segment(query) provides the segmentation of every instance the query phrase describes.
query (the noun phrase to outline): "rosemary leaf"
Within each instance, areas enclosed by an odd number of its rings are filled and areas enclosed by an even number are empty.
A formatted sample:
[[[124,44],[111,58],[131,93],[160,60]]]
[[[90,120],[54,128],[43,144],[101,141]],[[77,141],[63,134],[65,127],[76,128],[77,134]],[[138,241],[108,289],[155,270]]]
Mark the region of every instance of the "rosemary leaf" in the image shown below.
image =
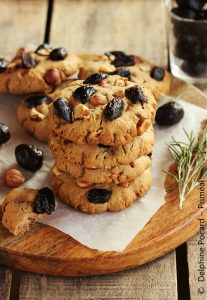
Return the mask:
[[[197,140],[193,135],[193,132],[189,133],[184,129],[185,134],[187,138],[187,142],[181,142],[174,139],[176,138],[172,138],[172,141],[168,144],[170,156],[175,160],[177,173],[164,172],[173,177],[178,183],[179,189],[179,208],[182,209],[184,201],[192,191],[199,183],[199,181],[204,180],[207,175],[207,124],[203,131]]]

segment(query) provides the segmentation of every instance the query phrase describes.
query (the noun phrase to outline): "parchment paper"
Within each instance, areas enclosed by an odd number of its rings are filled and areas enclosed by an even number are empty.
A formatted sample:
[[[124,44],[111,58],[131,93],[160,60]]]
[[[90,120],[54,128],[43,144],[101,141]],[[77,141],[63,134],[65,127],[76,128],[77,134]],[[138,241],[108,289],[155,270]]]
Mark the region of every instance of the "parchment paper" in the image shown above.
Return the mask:
[[[155,132],[156,144],[153,150],[153,165],[152,169],[153,177],[153,185],[149,192],[140,200],[136,202],[129,208],[117,213],[112,213],[108,212],[94,215],[87,215],[66,206],[60,203],[55,213],[41,222],[54,227],[68,234],[81,243],[91,248],[106,251],[123,251],[130,242],[150,219],[155,212],[164,204],[165,191],[163,186],[165,174],[162,170],[167,170],[172,161],[169,155],[166,143],[170,141],[172,135],[177,139],[184,140],[185,136],[182,127],[189,131],[193,130],[196,134],[199,129],[201,121],[207,118],[207,111],[196,106],[180,101],[185,111],[184,119],[178,124],[171,127],[160,127],[155,124]],[[44,150],[44,164],[41,170],[36,173],[24,172],[27,178],[27,180],[23,186],[31,188],[39,188],[49,185],[48,178],[48,173],[52,165],[52,157],[49,150],[46,145],[27,135],[20,127],[16,119],[16,108],[20,98],[6,95],[0,95],[0,122],[6,123],[10,128],[12,136],[9,142],[0,147],[0,171],[1,177],[5,170],[16,165],[14,154],[15,146],[21,143],[29,143],[37,146]],[[2,202],[6,194],[9,190],[1,184],[0,193],[0,203]],[[159,102],[160,105],[169,100],[167,97]]]

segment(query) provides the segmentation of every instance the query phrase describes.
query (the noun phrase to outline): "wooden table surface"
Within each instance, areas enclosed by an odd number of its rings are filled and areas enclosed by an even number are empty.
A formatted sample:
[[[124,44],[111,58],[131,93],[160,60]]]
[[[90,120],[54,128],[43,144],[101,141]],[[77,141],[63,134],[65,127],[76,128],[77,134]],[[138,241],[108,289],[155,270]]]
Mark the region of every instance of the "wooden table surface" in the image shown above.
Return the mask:
[[[1,0],[0,5],[0,24],[1,32],[0,57],[10,58],[18,47],[31,43],[37,45],[45,41],[51,42],[53,46],[64,46],[74,52],[102,53],[109,50],[123,50],[130,53],[136,53],[144,56],[158,65],[167,66],[168,60],[165,21],[165,12],[162,0],[55,0],[51,1],[43,0]],[[154,300],[173,299],[188,300],[207,299],[207,276],[205,282],[198,282],[198,262],[200,248],[198,244],[199,234],[185,244],[167,255],[148,264],[135,269],[115,274],[102,276],[71,278],[60,278],[27,273],[9,269],[0,265],[0,300],[17,299],[46,300],[51,299],[55,300],[110,299],[135,299]],[[205,259],[207,265],[207,253]],[[207,241],[205,246],[207,250]]]

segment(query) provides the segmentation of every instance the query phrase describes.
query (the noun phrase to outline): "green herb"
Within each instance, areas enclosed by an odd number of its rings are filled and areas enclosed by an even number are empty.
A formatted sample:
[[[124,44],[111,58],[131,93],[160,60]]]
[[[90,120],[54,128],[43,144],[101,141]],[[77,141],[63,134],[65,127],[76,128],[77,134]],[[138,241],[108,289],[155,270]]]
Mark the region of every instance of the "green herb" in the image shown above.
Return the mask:
[[[183,203],[184,201],[195,187],[199,185],[199,181],[204,180],[207,175],[207,124],[198,139],[194,137],[192,131],[189,135],[184,129],[184,131],[187,137],[187,143],[176,141],[173,137],[171,142],[168,144],[171,157],[175,160],[177,170],[176,174],[174,174],[167,172],[166,173],[173,177],[177,181],[179,188],[179,208],[182,209]]]

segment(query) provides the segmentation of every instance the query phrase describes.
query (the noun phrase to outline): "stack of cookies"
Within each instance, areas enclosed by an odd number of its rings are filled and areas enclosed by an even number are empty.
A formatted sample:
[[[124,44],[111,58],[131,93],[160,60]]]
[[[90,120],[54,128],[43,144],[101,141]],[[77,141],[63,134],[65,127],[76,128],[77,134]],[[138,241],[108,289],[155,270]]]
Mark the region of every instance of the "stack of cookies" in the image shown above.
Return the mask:
[[[155,98],[146,87],[138,85],[119,75],[108,75],[104,73],[94,73],[84,80],[77,80],[69,83],[67,87],[53,94],[53,101],[49,113],[49,121],[50,131],[49,144],[55,159],[55,164],[51,172],[51,182],[53,190],[63,202],[86,213],[96,213],[106,211],[119,211],[129,206],[136,200],[145,194],[151,186],[151,153],[154,142],[154,136],[152,124],[156,113],[157,105]]]

